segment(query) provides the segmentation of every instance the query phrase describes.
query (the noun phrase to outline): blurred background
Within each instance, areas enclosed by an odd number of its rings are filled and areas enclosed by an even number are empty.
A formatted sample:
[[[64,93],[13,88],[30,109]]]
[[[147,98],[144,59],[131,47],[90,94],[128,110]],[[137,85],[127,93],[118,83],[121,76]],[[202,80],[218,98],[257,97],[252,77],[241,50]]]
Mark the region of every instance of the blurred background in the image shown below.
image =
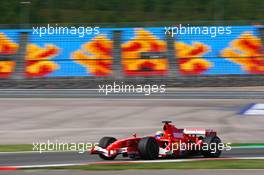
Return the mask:
[[[122,1],[118,0],[71,0],[67,1],[61,0],[48,0],[44,1],[38,0],[14,0],[10,1],[1,1],[0,13],[1,17],[0,22],[2,24],[15,24],[20,22],[18,15],[22,13],[26,5],[29,12],[28,22],[35,24],[40,23],[95,23],[140,22],[158,22],[171,21],[175,22],[182,21],[194,21],[192,22],[208,20],[210,21],[215,20],[237,20],[241,21],[254,20],[263,20],[263,13],[264,3],[260,0],[178,0],[177,1],[171,0],[126,0]]]
[[[195,1],[189,0],[139,0],[135,1],[103,0],[99,1],[93,0],[72,1],[54,0],[41,1],[37,0],[16,0],[12,1],[1,1],[0,10],[0,79],[2,88],[66,88],[90,88],[107,79],[111,81],[116,80],[139,82],[156,82],[161,80],[169,86],[210,86],[215,85],[228,86],[239,85],[243,86],[254,85],[263,85],[264,64],[263,59],[263,12],[264,4],[263,0],[199,0]],[[185,31],[191,27],[208,28],[209,33],[179,33],[172,36],[166,29],[183,26]],[[78,30],[89,27],[90,34],[76,33],[76,28]],[[55,26],[56,30],[61,27],[64,33],[55,33]],[[75,35],[69,32],[70,28],[75,28]],[[54,78],[62,83],[54,85]],[[220,26],[221,33],[217,32]],[[210,34],[212,26],[214,30]]]

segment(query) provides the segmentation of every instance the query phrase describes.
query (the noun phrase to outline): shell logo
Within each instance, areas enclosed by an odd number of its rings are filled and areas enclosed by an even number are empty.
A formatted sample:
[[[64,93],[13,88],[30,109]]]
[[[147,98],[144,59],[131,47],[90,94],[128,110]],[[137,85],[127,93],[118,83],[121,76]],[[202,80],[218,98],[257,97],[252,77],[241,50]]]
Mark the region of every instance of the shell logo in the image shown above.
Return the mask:
[[[168,51],[167,50],[167,45],[165,41],[161,40],[156,37],[150,32],[146,30],[142,29],[136,29],[135,32],[135,37],[131,40],[121,45],[122,51],[122,63],[124,67],[124,73],[127,75],[164,75],[167,73],[168,67],[168,63],[167,58],[155,58],[147,59],[141,58],[141,53],[145,52],[156,52],[160,53]]]
[[[229,43],[229,47],[226,48],[221,51],[221,56],[235,63],[240,65],[243,70],[250,74],[264,74],[264,57],[262,53],[262,48],[261,39],[255,36],[250,32],[244,32],[236,39]]]
[[[195,42],[190,45],[186,44],[182,42],[175,42],[174,47],[175,45],[175,54],[178,60],[180,74],[185,75],[199,75],[206,71],[213,66],[213,64],[205,59],[202,58],[202,56],[211,50],[210,47],[204,44],[199,42]]]
[[[14,42],[10,39],[3,33],[0,33],[0,55],[6,56],[7,55],[13,55],[17,53],[18,49],[18,44]],[[15,63],[14,61],[0,61],[0,78],[8,78],[12,73],[14,71]]]
[[[89,70],[93,75],[98,76],[105,76],[110,75],[112,71],[111,69],[112,61],[112,57],[113,41],[112,41],[105,36],[103,35],[99,35],[91,40],[91,41],[84,44],[81,49],[73,52],[72,54],[72,58],[78,63],[85,66],[88,72]]]
[[[45,76],[50,73],[58,69],[59,67],[55,62],[50,60],[52,58],[59,54],[59,48],[54,45],[50,45],[48,44],[43,47],[40,47],[34,44],[30,44],[27,46],[26,53],[26,59],[25,57],[26,63],[25,72],[25,76],[30,78],[35,77],[41,77]]]

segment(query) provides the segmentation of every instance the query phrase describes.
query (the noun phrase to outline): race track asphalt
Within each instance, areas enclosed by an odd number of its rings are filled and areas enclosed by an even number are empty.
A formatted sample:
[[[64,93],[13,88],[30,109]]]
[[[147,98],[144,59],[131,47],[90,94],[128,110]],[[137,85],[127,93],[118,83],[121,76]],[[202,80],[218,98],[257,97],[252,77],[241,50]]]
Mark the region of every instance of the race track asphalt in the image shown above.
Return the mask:
[[[105,161],[100,159],[97,155],[91,155],[87,153],[81,154],[74,152],[70,152],[48,153],[41,153],[35,152],[37,153],[0,153],[0,166],[20,166],[39,165],[43,165],[66,164],[77,164],[81,163],[81,164],[98,162]],[[225,158],[258,157],[264,157],[264,148],[253,148],[255,149],[247,148],[243,148],[235,149],[235,148],[228,151],[224,151],[221,156],[221,157]],[[123,158],[120,154],[114,161],[131,161],[131,159],[127,158]]]
[[[126,137],[136,132],[142,135],[147,135],[152,134],[161,128],[160,120],[172,120],[179,127],[208,127],[216,129],[224,142],[256,142],[261,143],[264,139],[263,130],[264,116],[243,116],[238,113],[252,103],[264,103],[264,95],[263,90],[240,90],[236,91],[210,88],[199,91],[180,90],[180,92],[168,93],[164,96],[154,95],[149,97],[141,96],[104,96],[98,97],[98,94],[70,91],[60,93],[56,92],[46,92],[35,95],[27,92],[5,91],[0,92],[0,135],[0,144],[31,144],[37,141],[57,140],[70,142],[97,141],[103,136],[108,135],[114,136],[118,138]],[[59,153],[0,153],[0,166],[53,164],[82,163],[96,162],[101,160],[95,155],[81,154],[70,152],[63,152]],[[264,148],[250,149],[233,149],[232,151],[223,153],[223,157],[264,157]],[[35,174],[39,175],[50,174],[61,174],[65,175],[76,174],[86,174],[82,172],[61,171],[51,172],[26,172],[4,172],[5,175],[18,174]],[[200,172],[205,175],[210,174],[260,174],[264,171],[238,171],[229,170],[225,172],[221,171],[205,171]],[[172,174],[176,172],[170,170],[162,172],[156,171],[146,171],[145,175],[158,173],[167,174]],[[193,174],[198,171],[177,171],[177,174]],[[128,171],[124,174],[142,174],[141,171]],[[91,174],[101,174],[99,172]]]
[[[115,171],[87,171],[67,170],[36,170],[16,171],[11,171],[7,172],[7,171],[2,174],[0,173],[2,175],[91,175],[140,175],[144,174],[145,175],[263,175],[264,171],[264,170],[260,170],[256,169],[252,170],[245,170],[247,169],[241,170],[231,170],[229,169],[225,170],[219,169],[221,170],[204,170],[206,169],[198,170],[191,170],[193,169],[185,170],[160,170],[154,169],[156,170],[135,170]]]
[[[252,103],[264,103],[264,99],[164,99],[103,99],[81,98],[0,98],[0,144],[30,144],[38,142],[57,142],[69,143],[73,142],[78,143],[86,143],[97,142],[104,136],[112,136],[118,138],[126,138],[136,133],[140,136],[152,135],[157,131],[162,129],[162,120],[171,120],[179,128],[191,127],[208,128],[215,129],[218,133],[223,142],[239,143],[261,143],[264,139],[263,129],[264,120],[264,116],[248,116],[240,115],[240,112]]]

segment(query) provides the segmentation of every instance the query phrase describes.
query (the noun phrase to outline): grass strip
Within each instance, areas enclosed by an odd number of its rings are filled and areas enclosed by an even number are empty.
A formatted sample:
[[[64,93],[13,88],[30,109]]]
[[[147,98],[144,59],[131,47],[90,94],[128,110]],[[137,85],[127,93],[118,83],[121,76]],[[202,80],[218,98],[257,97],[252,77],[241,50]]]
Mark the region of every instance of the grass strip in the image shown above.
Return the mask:
[[[60,167],[54,167],[48,169],[59,170],[112,170],[130,170],[139,169],[137,170],[144,169],[264,169],[264,160],[257,160],[251,159],[253,160],[212,160],[196,161],[186,162],[154,163],[142,163],[120,164],[102,164],[82,165],[78,166]]]
[[[32,151],[33,147],[32,144],[18,144],[14,145],[0,145],[0,152],[13,152],[28,151]]]
[[[232,146],[243,147],[247,146],[245,147],[250,147],[250,146],[254,147],[258,147],[258,146],[262,147],[263,146],[264,148],[264,143],[234,143],[230,145]]]

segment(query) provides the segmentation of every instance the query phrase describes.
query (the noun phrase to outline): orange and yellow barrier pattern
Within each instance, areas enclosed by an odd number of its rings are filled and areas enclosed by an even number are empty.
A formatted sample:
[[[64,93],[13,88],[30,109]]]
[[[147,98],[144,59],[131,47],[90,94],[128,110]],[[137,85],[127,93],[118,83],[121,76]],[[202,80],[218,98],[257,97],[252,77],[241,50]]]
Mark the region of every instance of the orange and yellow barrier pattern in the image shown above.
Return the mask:
[[[264,64],[263,45],[260,34],[259,26],[232,26],[232,34],[226,36],[214,37],[201,35],[193,36],[185,35],[177,36],[173,39],[171,48],[174,48],[174,52],[168,48],[168,39],[165,35],[165,31],[163,27],[144,28],[112,28],[102,29],[98,35],[81,37],[77,36],[64,36],[50,35],[43,38],[30,34],[30,39],[26,48],[24,74],[25,78],[51,77],[110,76],[113,74],[114,63],[117,63],[121,68],[124,76],[167,76],[170,68],[177,68],[177,76],[226,75],[241,74],[264,74]],[[0,30],[0,78],[10,78],[15,69],[15,58],[19,49],[18,35],[10,34],[9,30]],[[115,43],[113,36],[115,30],[120,31],[121,35],[120,47],[118,48],[120,57],[120,62],[116,62]],[[168,58],[168,55],[174,55],[175,58]],[[22,31],[17,29],[16,33],[20,33]],[[176,59],[171,63],[169,59]]]
[[[9,38],[3,33],[0,33],[0,55],[2,55],[4,57],[11,55],[13,55],[17,53],[18,49],[19,46]],[[0,78],[7,78],[11,75],[14,70],[15,64],[15,62],[11,60],[6,60],[8,61],[0,61]]]
[[[262,46],[261,39],[253,35],[249,32],[244,32],[246,33],[241,34],[238,38],[229,43],[229,47],[228,47],[221,51],[221,55],[225,58],[235,63],[240,65],[242,69],[246,71],[251,74],[264,74],[264,56],[262,52]]]

